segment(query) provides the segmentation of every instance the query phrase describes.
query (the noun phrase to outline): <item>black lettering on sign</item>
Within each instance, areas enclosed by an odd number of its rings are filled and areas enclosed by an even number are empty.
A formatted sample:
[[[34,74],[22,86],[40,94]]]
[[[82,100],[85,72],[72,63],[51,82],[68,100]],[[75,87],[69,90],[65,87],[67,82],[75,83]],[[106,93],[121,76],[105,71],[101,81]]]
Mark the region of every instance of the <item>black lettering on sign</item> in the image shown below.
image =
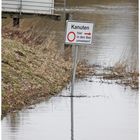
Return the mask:
[[[79,26],[71,25],[71,29],[76,29],[85,30],[89,30],[89,26],[86,26],[82,25],[84,26]]]
[[[86,39],[91,39],[91,37],[87,36],[86,35]]]
[[[78,35],[81,35],[83,33],[81,32],[77,32]]]
[[[81,39],[85,39],[85,36],[80,36]]]

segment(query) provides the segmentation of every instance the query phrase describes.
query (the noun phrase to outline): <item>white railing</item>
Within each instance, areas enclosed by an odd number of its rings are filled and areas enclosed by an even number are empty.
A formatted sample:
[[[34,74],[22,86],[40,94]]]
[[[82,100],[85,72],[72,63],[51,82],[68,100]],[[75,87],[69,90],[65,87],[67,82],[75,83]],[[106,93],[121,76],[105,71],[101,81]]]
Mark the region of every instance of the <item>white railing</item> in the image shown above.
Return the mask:
[[[21,13],[42,14],[54,14],[54,0],[2,0],[2,12],[16,12]]]

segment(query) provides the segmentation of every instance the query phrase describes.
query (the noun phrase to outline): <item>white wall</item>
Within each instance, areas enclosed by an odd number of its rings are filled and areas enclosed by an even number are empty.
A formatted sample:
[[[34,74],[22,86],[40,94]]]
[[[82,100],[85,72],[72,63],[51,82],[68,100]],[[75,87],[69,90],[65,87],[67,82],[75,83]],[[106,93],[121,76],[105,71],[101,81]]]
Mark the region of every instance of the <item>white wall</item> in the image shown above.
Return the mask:
[[[42,14],[53,14],[54,12],[54,0],[2,0],[2,11],[13,12],[20,12],[27,13]]]

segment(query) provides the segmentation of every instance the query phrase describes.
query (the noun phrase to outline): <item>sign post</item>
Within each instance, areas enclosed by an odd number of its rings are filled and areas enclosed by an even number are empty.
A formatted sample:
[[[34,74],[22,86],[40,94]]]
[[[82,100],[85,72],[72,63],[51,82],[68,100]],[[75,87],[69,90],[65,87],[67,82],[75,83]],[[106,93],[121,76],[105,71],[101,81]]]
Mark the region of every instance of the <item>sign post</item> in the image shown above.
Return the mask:
[[[74,140],[74,99],[73,101],[74,93],[74,88],[75,78],[77,63],[77,57],[78,49],[78,45],[88,45],[92,44],[93,27],[93,23],[87,22],[80,22],[68,20],[66,22],[66,31],[65,40],[65,44],[70,44],[74,46],[74,56],[72,68],[72,75],[71,92],[71,140]]]
[[[71,91],[71,140],[74,140],[74,105],[73,107],[74,103],[73,99],[74,93],[74,85],[76,72],[77,62],[77,56],[78,50],[78,46],[74,46],[74,56],[72,70],[72,76]]]

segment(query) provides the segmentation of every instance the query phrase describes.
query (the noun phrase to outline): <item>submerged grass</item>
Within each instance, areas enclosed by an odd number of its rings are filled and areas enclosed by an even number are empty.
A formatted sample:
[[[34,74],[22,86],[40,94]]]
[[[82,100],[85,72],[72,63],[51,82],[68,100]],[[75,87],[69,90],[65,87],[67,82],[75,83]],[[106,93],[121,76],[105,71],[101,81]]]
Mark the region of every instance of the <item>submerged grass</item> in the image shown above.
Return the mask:
[[[134,70],[132,71],[133,70],[129,71],[127,69],[127,65],[126,67],[125,63],[116,63],[112,68],[108,69],[107,68],[107,73],[103,73],[102,76],[103,74],[103,79],[115,80],[119,80],[115,83],[122,84],[126,85],[124,86],[129,86],[133,89],[138,89],[139,87],[139,74],[138,72]]]

